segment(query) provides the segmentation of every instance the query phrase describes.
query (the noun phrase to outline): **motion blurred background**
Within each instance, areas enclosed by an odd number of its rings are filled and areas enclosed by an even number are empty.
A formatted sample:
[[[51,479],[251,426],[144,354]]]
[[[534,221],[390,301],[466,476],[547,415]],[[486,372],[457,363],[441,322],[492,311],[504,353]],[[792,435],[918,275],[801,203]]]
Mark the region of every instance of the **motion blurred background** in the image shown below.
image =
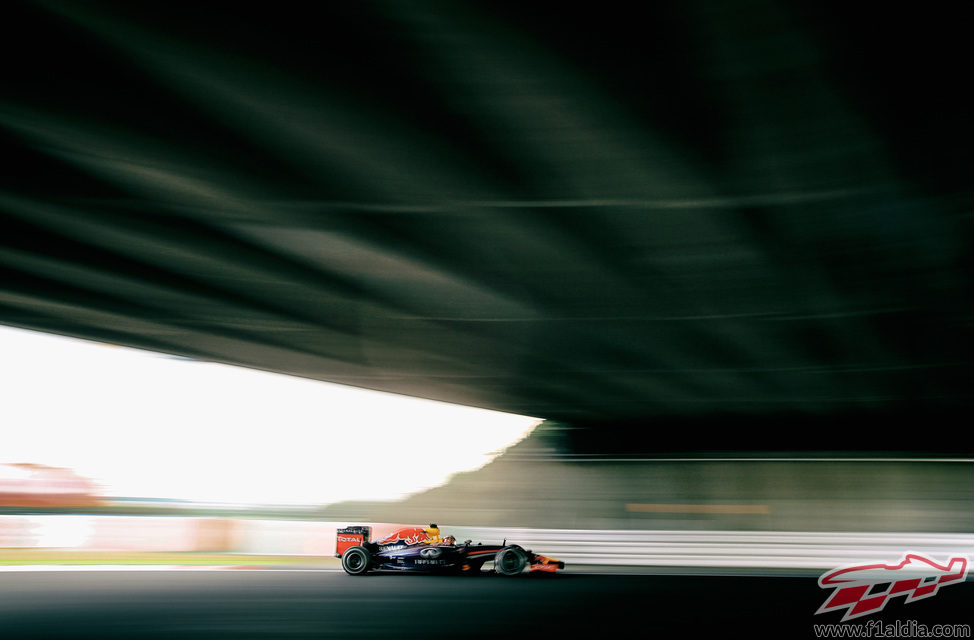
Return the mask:
[[[1,23],[0,321],[5,325],[0,396],[0,563],[29,562],[22,549],[235,553],[327,557],[335,525],[430,522],[486,535],[556,536],[573,561],[600,563],[582,533],[657,532],[659,539],[637,538],[644,564],[689,563],[679,541],[698,540],[703,557],[727,556],[745,532],[761,532],[760,545],[803,541],[815,559],[789,557],[781,566],[833,566],[839,549],[861,555],[888,543],[970,548],[974,483],[968,427],[972,398],[972,138],[966,22],[953,12],[762,0],[734,3],[703,0],[632,7],[627,3],[399,2],[305,5],[10,2]],[[124,363],[72,365],[17,328],[111,344]]]

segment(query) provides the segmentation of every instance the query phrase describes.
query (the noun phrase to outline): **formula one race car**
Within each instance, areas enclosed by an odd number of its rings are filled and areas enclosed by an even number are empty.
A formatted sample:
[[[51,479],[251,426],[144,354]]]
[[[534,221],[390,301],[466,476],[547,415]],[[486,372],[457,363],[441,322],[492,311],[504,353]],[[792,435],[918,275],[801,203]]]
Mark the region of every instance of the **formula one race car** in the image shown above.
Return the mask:
[[[517,545],[504,542],[500,545],[472,544],[470,540],[458,544],[451,535],[440,539],[438,526],[431,524],[429,528],[416,527],[403,529],[377,542],[371,542],[371,526],[353,526],[337,530],[336,556],[341,558],[343,569],[350,575],[362,575],[372,571],[472,574],[480,574],[485,563],[492,562],[495,573],[507,576],[514,576],[526,572],[554,572],[565,567],[564,562],[536,554]]]

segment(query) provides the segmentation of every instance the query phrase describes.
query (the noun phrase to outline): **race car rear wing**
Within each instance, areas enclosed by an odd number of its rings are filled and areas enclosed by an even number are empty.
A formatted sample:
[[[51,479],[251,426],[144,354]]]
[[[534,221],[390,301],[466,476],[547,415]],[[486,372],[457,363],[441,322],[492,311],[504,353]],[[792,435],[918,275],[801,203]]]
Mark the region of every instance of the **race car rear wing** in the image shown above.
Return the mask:
[[[340,558],[349,547],[358,546],[370,541],[372,529],[370,526],[351,526],[338,529],[336,536],[336,547],[335,556]]]

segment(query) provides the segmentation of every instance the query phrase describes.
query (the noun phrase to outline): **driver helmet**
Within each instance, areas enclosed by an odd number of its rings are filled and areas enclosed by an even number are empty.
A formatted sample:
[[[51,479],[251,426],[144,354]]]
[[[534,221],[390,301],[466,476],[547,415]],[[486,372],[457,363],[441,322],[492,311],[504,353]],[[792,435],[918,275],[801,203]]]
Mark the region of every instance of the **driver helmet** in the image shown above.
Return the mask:
[[[439,538],[440,531],[438,527],[435,523],[431,523],[429,527],[424,530],[430,539],[435,539]]]

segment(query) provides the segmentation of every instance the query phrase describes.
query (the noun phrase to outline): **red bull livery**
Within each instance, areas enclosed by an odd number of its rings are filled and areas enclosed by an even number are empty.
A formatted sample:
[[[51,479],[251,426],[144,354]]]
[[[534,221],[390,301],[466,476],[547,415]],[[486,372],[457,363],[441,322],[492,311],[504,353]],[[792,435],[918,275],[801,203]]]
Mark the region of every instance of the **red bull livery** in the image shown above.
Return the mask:
[[[483,573],[484,564],[492,564],[494,573],[506,576],[513,576],[535,572],[552,573],[564,569],[565,562],[535,553],[515,544],[475,544],[468,540],[458,544],[452,536],[440,537],[438,525],[432,524],[428,527],[406,527],[376,542],[371,542],[371,528],[366,526],[348,527],[337,531],[336,556],[341,558],[343,569],[350,575],[363,575],[373,571],[464,574],[475,575]]]

